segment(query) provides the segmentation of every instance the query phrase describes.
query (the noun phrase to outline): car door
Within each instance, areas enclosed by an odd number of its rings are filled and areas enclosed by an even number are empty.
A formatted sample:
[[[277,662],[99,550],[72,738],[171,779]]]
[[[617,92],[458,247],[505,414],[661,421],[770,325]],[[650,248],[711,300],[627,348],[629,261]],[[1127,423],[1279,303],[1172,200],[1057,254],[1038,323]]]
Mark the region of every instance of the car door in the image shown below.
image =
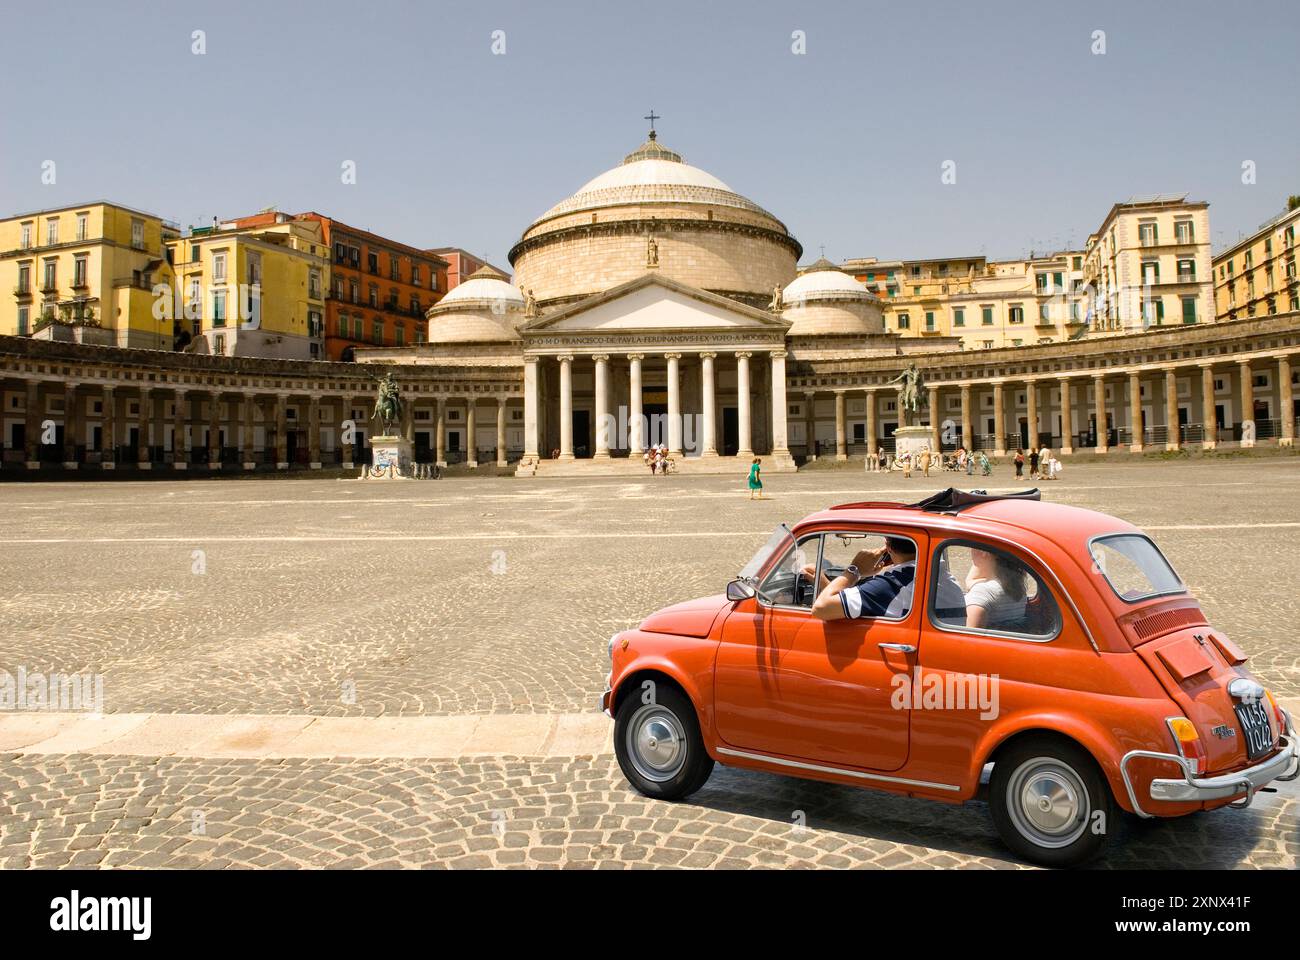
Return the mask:
[[[759,595],[735,611],[725,622],[714,671],[717,731],[721,739],[740,751],[802,759],[826,765],[890,771],[902,767],[908,755],[910,712],[895,692],[916,663],[924,580],[924,564],[918,566],[910,609],[902,616],[823,621],[811,616],[812,589],[799,590],[795,570],[810,562],[835,576],[859,548],[882,540],[885,533],[907,537],[924,557],[928,539],[914,531],[841,529],[803,537],[759,587]]]

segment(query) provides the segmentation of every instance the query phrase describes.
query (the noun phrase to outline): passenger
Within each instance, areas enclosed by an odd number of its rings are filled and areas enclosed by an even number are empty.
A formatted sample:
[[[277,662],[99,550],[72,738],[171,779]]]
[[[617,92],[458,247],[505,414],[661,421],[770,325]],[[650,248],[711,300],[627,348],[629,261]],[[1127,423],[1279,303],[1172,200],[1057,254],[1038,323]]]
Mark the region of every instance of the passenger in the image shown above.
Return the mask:
[[[971,552],[972,565],[966,581],[966,626],[977,628],[1015,630],[1023,628],[1025,621],[1027,592],[1025,568],[1011,556],[973,548]]]
[[[914,544],[906,538],[887,537],[883,549],[858,551],[852,564],[839,576],[831,581],[823,571],[819,579],[821,590],[812,607],[812,616],[827,621],[868,617],[903,617],[910,610],[916,569],[916,557]],[[804,569],[805,576],[812,576],[813,566],[808,564]]]

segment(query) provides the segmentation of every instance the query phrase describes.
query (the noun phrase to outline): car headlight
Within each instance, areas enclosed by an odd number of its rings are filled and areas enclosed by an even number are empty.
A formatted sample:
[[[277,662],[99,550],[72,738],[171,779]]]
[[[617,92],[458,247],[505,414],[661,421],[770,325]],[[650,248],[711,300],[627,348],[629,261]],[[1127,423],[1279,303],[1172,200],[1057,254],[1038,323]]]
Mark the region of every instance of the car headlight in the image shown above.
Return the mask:
[[[619,636],[620,635],[616,633],[609,638],[607,648],[608,657],[611,663],[613,658],[613,650],[616,642]]]

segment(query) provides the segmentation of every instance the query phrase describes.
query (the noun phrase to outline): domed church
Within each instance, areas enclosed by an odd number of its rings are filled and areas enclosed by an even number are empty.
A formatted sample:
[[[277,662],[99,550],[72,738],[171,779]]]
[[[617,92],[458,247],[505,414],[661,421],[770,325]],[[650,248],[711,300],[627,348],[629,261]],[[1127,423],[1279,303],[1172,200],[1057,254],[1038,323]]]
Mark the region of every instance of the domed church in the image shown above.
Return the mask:
[[[763,456],[769,469],[793,469],[787,389],[792,364],[898,354],[910,348],[908,342],[885,330],[880,301],[862,284],[822,257],[803,272],[797,266],[804,249],[778,217],[660,143],[653,128],[644,143],[532,222],[509,252],[513,281],[485,266],[428,310],[429,342],[399,350],[365,351],[357,359],[460,367],[515,368],[523,382],[521,473],[566,472],[566,462],[631,459],[639,469],[648,444],[664,443],[681,467],[735,471],[744,468],[724,459]],[[953,346],[931,340],[910,345],[931,351]]]

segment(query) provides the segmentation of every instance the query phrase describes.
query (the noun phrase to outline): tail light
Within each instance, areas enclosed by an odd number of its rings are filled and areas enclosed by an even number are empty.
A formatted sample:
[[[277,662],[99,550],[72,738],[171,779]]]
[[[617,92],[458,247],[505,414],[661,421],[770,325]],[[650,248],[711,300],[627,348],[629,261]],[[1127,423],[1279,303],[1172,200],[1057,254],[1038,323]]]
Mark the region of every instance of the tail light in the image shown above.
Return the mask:
[[[1179,754],[1188,762],[1193,774],[1200,774],[1206,769],[1207,755],[1205,748],[1193,723],[1185,717],[1169,717],[1166,722],[1174,738]]]

